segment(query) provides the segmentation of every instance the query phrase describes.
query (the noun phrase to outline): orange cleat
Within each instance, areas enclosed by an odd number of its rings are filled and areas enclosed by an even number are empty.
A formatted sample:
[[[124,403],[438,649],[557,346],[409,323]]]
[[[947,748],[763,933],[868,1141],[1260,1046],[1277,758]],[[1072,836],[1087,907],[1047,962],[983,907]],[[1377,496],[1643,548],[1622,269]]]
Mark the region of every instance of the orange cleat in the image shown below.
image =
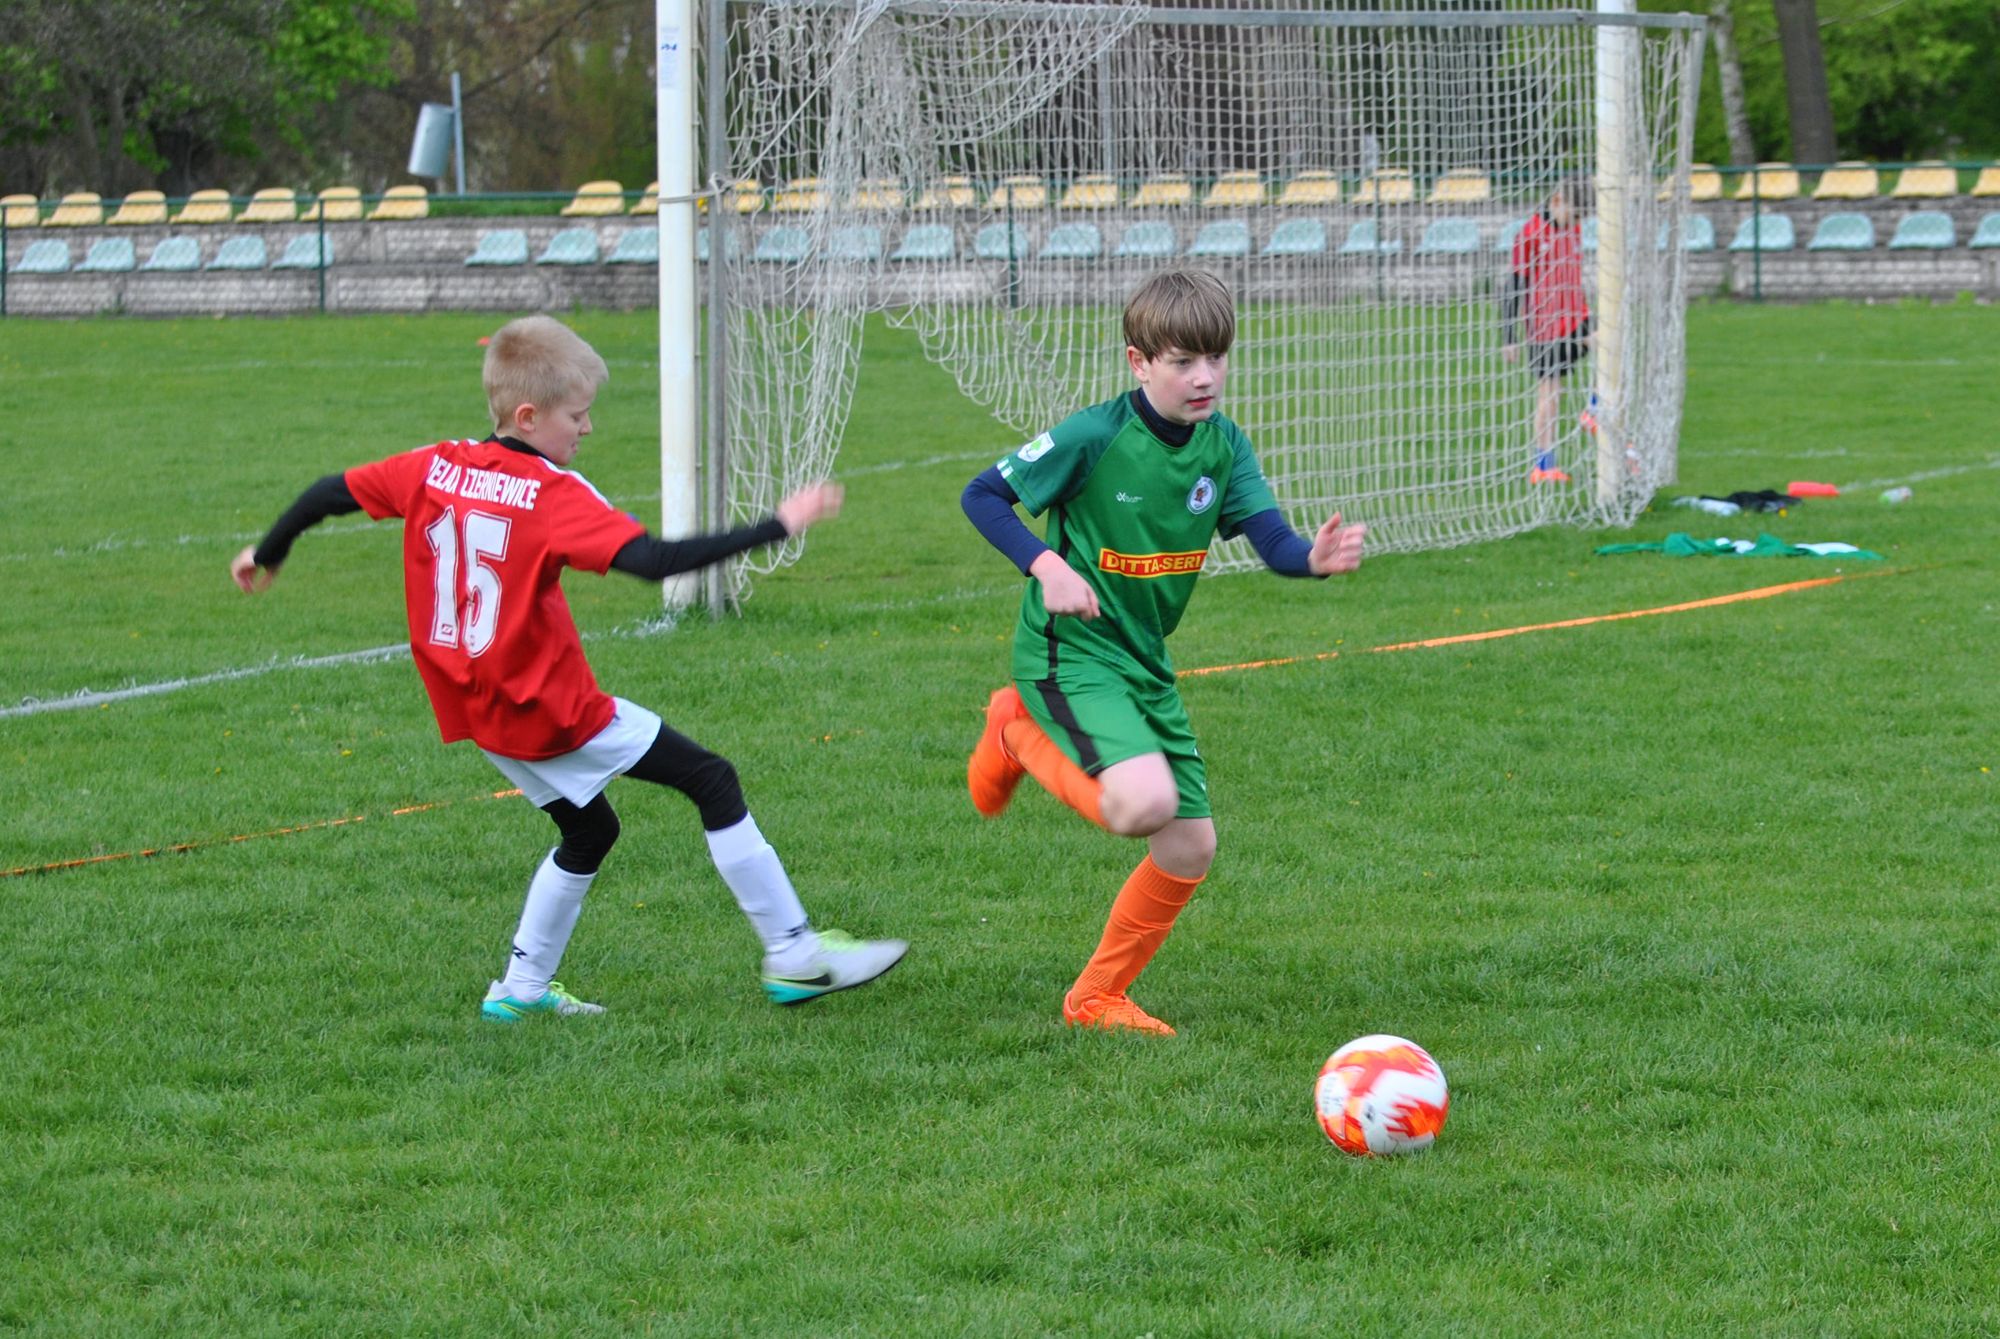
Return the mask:
[[[1150,1015],[1123,993],[1096,994],[1076,1003],[1073,992],[1064,996],[1062,1014],[1064,1023],[1070,1027],[1092,1028],[1110,1031],[1132,1031],[1169,1037],[1177,1035],[1175,1029],[1163,1021]]]
[[[1537,467],[1531,470],[1529,482],[1536,485],[1545,484],[1566,484],[1571,482],[1570,476],[1560,469]]]
[[[995,818],[1006,809],[1024,772],[1023,767],[1006,748],[1001,732],[1010,721],[1028,717],[1028,712],[1016,688],[1011,684],[991,694],[986,714],[985,728],[968,761],[968,786],[974,807],[986,818]]]

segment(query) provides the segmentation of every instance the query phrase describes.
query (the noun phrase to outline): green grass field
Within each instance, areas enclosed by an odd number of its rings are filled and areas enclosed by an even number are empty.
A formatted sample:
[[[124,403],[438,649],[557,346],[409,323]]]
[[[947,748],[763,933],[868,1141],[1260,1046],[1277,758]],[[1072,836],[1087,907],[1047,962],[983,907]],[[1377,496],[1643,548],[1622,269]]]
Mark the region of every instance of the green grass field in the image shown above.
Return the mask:
[[[636,782],[613,787],[626,831],[594,888],[562,976],[613,1012],[588,1024],[493,1028],[475,1017],[551,828],[468,746],[442,748],[408,658],[334,659],[402,641],[396,530],[346,517],[310,534],[261,600],[230,586],[225,563],[317,475],[445,435],[483,431],[477,318],[0,324],[0,412],[11,470],[0,504],[0,707],[182,680],[150,696],[0,717],[0,871],[193,842],[197,850],[0,878],[0,1329],[32,1335],[1985,1335],[2000,1330],[2000,956],[1994,874],[2000,635],[1990,555],[1999,485],[2000,311],[1982,307],[1705,307],[1693,311],[1682,489],[1718,493],[1817,478],[1853,489],[1785,516],[1720,519],[1659,505],[1630,532],[1543,531],[1502,543],[1380,560],[1327,585],[1246,575],[1205,582],[1175,643],[1182,667],[1342,653],[1185,683],[1210,770],[1222,847],[1213,875],[1134,994],[1182,1030],[1175,1041],[1065,1033],[1055,1011],[1138,847],[1087,828],[1037,791],[988,824],[965,802],[962,761],[1003,667],[1019,581],[958,514],[961,483],[1013,442],[898,336],[874,329],[843,462],[849,507],[732,619],[652,632],[657,591],[618,576],[569,585],[599,679],[737,761],[754,811],[822,924],[913,940],[908,962],[880,986],[786,1012],[762,1001],[753,939],[707,861],[691,805]],[[1408,1161],[1348,1160],[1313,1125],[1309,1087],[1330,1049],[1371,1030],[1419,1039],[1452,1079],[1453,1116],[1436,1151]],[[658,517],[652,316],[578,315],[614,369],[578,466],[619,502]],[[1881,551],[1885,564],[1590,556],[1600,542],[1761,530]],[[1755,601],[1390,654],[1366,648],[1664,606],[1835,573],[1842,582]]]

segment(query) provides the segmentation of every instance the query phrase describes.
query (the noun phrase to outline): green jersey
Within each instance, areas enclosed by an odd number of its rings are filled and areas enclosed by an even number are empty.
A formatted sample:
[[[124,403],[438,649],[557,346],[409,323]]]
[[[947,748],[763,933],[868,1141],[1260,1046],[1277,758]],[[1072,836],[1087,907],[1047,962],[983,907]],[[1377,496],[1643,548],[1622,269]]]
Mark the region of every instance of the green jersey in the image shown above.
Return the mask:
[[[1014,644],[1012,673],[1020,681],[1053,678],[1058,665],[1080,657],[1108,665],[1136,683],[1171,686],[1174,674],[1164,641],[1179,623],[1215,536],[1233,537],[1247,518],[1277,505],[1244,432],[1219,412],[1197,425],[1185,446],[1173,446],[1153,434],[1129,393],[1076,413],[997,463],[1030,515],[1050,514],[1045,541],[1094,588],[1102,616],[1093,621],[1048,615],[1037,580],[1027,583]]]

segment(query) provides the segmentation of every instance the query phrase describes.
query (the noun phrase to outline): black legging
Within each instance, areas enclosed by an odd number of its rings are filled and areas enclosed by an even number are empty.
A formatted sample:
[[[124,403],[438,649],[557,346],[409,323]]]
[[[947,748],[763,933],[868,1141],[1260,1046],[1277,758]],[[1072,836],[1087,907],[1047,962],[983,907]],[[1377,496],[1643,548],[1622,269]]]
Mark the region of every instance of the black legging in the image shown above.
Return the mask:
[[[705,831],[715,831],[738,824],[748,813],[735,768],[726,760],[663,724],[648,751],[623,774],[679,790],[697,805]],[[561,840],[553,858],[557,866],[570,874],[595,873],[620,835],[620,823],[605,793],[601,792],[586,805],[580,807],[560,797],[542,806],[560,828]]]

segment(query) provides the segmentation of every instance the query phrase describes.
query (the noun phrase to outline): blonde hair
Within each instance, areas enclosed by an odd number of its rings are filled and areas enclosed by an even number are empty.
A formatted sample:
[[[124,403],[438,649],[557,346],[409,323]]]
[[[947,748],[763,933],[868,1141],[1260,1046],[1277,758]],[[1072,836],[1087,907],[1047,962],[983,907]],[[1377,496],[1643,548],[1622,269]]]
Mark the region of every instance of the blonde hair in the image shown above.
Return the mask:
[[[1123,324],[1126,343],[1150,360],[1171,347],[1192,354],[1227,354],[1234,340],[1235,316],[1230,292],[1219,278],[1204,270],[1176,267],[1157,272],[1134,292],[1124,311]]]
[[[526,403],[545,410],[563,401],[593,394],[608,380],[608,369],[601,356],[567,326],[548,316],[536,315],[509,322],[490,338],[483,365],[482,380],[496,429],[504,429],[511,423],[516,409]]]

